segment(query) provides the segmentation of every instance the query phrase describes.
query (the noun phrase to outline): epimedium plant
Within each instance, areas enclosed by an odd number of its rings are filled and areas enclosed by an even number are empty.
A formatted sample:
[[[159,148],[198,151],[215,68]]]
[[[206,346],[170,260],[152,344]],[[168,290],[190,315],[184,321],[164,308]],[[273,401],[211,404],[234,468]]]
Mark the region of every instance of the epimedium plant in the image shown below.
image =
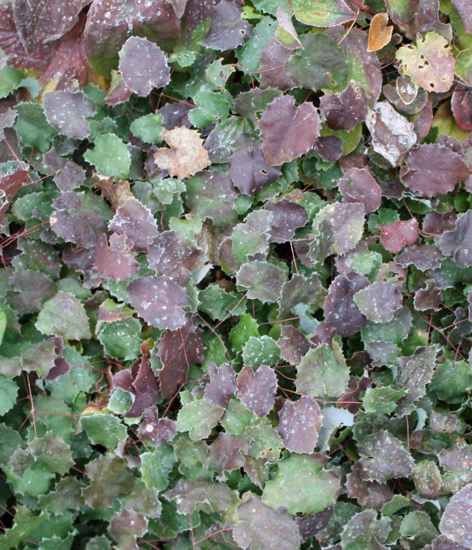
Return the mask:
[[[461,0],[253,0],[249,2],[181,0],[54,0],[39,2],[8,0],[0,5],[0,217],[2,266],[0,270],[0,549],[227,549],[458,550],[472,548],[471,346],[472,246],[472,6]]]

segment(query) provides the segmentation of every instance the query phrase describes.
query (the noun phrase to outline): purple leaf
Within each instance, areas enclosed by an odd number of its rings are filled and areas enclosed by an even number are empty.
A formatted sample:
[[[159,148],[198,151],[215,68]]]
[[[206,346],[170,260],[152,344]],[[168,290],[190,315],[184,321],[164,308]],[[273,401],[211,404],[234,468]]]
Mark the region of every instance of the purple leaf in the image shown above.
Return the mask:
[[[0,224],[3,223],[3,219],[13,199],[27,180],[28,172],[18,167],[13,173],[1,176],[0,179]]]
[[[287,399],[279,413],[279,421],[278,432],[282,436],[285,446],[290,452],[299,453],[305,453],[309,454],[313,452],[318,439],[319,433],[323,420],[323,416],[316,400],[306,396],[302,396],[298,401],[294,402]]]
[[[262,115],[260,122],[261,135],[263,139],[263,153],[268,164],[272,166],[281,164],[292,160],[308,152],[314,145],[320,135],[321,121],[316,108],[309,102],[296,107],[294,97],[286,95],[275,99],[269,105]]]
[[[155,219],[150,210],[138,200],[134,198],[129,198],[123,205],[118,208],[115,215],[109,224],[109,230],[126,237],[135,251],[146,251],[150,245],[158,235],[157,224]]]
[[[343,179],[342,177],[338,184],[339,189],[343,197],[343,201],[348,202],[359,202],[363,204],[366,214],[376,211],[381,206],[382,200],[382,195],[380,187],[368,168],[359,169],[353,168],[345,172]]]
[[[366,318],[361,312],[353,300],[355,294],[369,285],[369,281],[364,277],[355,273],[351,273],[346,276],[342,275],[337,276],[329,288],[327,297],[324,306],[324,311],[325,319],[331,326],[335,327],[338,334],[343,337],[347,337],[352,335],[362,329],[366,322]]]
[[[38,312],[46,301],[53,297],[57,290],[56,285],[47,274],[37,271],[27,269],[14,272],[8,281],[13,288],[14,292],[7,292],[8,301],[15,309],[19,315],[29,314]]]
[[[395,259],[394,261],[402,267],[406,268],[410,265],[414,264],[419,270],[424,271],[431,269],[436,269],[440,267],[440,260],[444,260],[444,257],[440,250],[434,245],[426,243],[425,244],[408,247],[403,250]]]
[[[351,82],[347,88],[339,94],[326,94],[320,98],[320,112],[326,119],[327,125],[333,130],[339,130],[350,131],[358,124],[362,122],[366,119],[368,112],[368,98],[363,88],[355,83]]]
[[[110,246],[107,245],[107,240],[105,235],[100,235],[95,246],[95,260],[94,264],[101,277],[106,278],[110,278],[116,281],[123,281],[128,279],[135,275],[140,265],[129,252],[126,237],[115,234],[110,234]]]
[[[394,254],[399,253],[406,246],[414,245],[418,236],[418,224],[417,219],[413,218],[407,221],[396,221],[387,225],[381,226],[381,234],[380,241],[386,250]]]
[[[85,170],[74,162],[58,155],[53,148],[43,155],[43,161],[49,169],[56,172],[53,178],[54,181],[61,192],[67,192],[79,187],[83,184],[85,177]]]
[[[414,299],[414,308],[418,311],[425,311],[429,310],[438,311],[441,309],[442,298],[442,294],[441,290],[436,287],[436,283],[432,280],[428,280],[426,283],[426,288],[423,288],[416,291]]]
[[[179,284],[184,285],[193,272],[204,266],[203,251],[199,248],[195,247],[190,240],[186,238],[183,234],[172,231],[164,231],[158,235],[149,248],[148,257],[149,267],[155,271],[157,275],[165,275]]]
[[[247,294],[247,298],[252,299],[256,298],[264,302],[273,302],[278,300],[284,283],[286,279],[286,275],[282,268],[270,263],[256,260],[247,262],[243,264],[237,273],[237,284],[242,286],[248,289]]]
[[[181,384],[185,381],[190,365],[203,362],[205,348],[201,339],[202,330],[194,325],[193,321],[189,321],[179,330],[171,330],[166,333],[158,345],[158,350],[157,354],[162,362],[163,367],[159,372],[159,377],[161,392],[165,399],[171,399]]]
[[[259,69],[260,73],[260,90],[277,89],[283,91],[296,87],[297,85],[285,71],[284,66],[288,59],[293,55],[293,51],[285,47],[274,38],[263,48],[260,57],[260,65]]]
[[[438,241],[438,245],[444,255],[453,257],[459,267],[464,268],[472,265],[472,211],[468,211],[457,219],[455,230],[444,232],[442,237]]]
[[[403,297],[401,293],[393,283],[387,282],[376,282],[371,285],[357,292],[353,297],[354,301],[363,315],[364,315],[371,321],[375,323],[386,323],[390,321],[394,318],[394,312],[402,307]]]
[[[296,229],[305,226],[308,220],[308,216],[305,209],[300,205],[285,199],[278,202],[267,202],[264,208],[273,214],[272,225],[270,233],[272,241],[279,243],[291,240],[294,236]]]
[[[142,537],[148,532],[148,520],[145,515],[131,510],[124,509],[114,514],[110,521],[108,530],[111,537],[115,540],[117,544],[116,548],[120,548],[133,549],[138,548],[136,541],[137,537]]]
[[[358,503],[364,508],[369,508],[377,510],[381,509],[383,505],[392,500],[394,495],[386,483],[382,484],[376,481],[365,481],[361,478],[359,462],[355,462],[352,468],[352,472],[347,475],[346,488],[347,496],[352,499],[357,499]]]
[[[334,135],[332,136],[320,137],[314,147],[315,153],[319,155],[321,159],[327,162],[334,162],[338,160],[342,157],[343,153],[342,142],[340,138]]]
[[[315,273],[308,279],[303,275],[295,273],[290,281],[284,283],[279,302],[279,311],[278,315],[279,319],[287,319],[293,312],[295,307],[300,304],[315,305],[321,305],[324,299],[326,292],[322,286],[318,275]]]
[[[248,437],[236,436],[226,433],[220,433],[214,442],[210,445],[209,466],[217,469],[221,474],[225,471],[231,472],[244,466],[244,460],[243,455],[247,454],[250,446],[251,441]]]
[[[303,356],[307,353],[311,346],[310,342],[306,338],[304,334],[298,329],[290,325],[282,326],[281,333],[281,338],[277,339],[277,343],[281,349],[281,357],[291,365],[295,366],[299,364]]]
[[[242,404],[249,410],[255,414],[262,417],[268,415],[275,402],[275,396],[277,389],[277,378],[273,370],[266,365],[262,365],[255,373],[250,366],[243,367],[238,376],[237,382],[238,384],[238,396]]]
[[[148,350],[144,350],[142,357],[135,361],[131,367],[131,372],[133,376],[132,388],[135,398],[132,406],[130,410],[126,412],[125,417],[140,417],[146,409],[156,403],[158,397],[159,383],[151,367]]]
[[[120,59],[119,68],[126,86],[133,92],[141,96],[148,96],[152,89],[165,87],[170,82],[170,71],[165,53],[156,45],[145,38],[140,38],[136,36],[131,36],[126,42],[119,53]]]
[[[219,369],[214,363],[210,362],[207,365],[210,381],[206,386],[204,396],[207,401],[219,407],[227,409],[230,398],[235,394],[237,389],[236,381],[236,373],[230,365],[225,363]]]
[[[156,447],[167,441],[172,441],[177,433],[177,423],[174,421],[167,418],[158,418],[158,409],[153,405],[144,410],[142,415],[143,421],[140,425],[138,431],[138,436],[142,439],[149,440],[153,442]]]
[[[423,232],[431,234],[442,234],[446,231],[454,230],[457,218],[456,214],[454,210],[449,211],[442,214],[436,211],[437,210],[432,210],[426,214],[423,223]]]
[[[90,126],[86,118],[95,115],[96,108],[83,92],[53,91],[55,92],[45,92],[43,96],[43,106],[45,115],[49,123],[65,136],[77,139],[84,139],[88,137],[90,133]]]
[[[468,484],[452,497],[447,506],[441,519],[439,527],[440,532],[448,537],[452,541],[462,545],[466,548],[472,548],[472,484]]]
[[[263,156],[261,144],[257,143],[247,147],[242,147],[233,153],[229,162],[230,166],[229,173],[234,185],[244,194],[254,196],[269,183],[281,176],[281,172],[279,168],[268,165]]]
[[[138,315],[144,319],[147,323],[158,328],[173,330],[183,327],[187,321],[187,317],[182,308],[187,307],[189,304],[185,289],[165,276],[159,277],[143,277],[128,284],[127,289],[132,307],[137,311]]]
[[[211,49],[223,51],[234,49],[241,45],[251,36],[253,27],[248,22],[241,18],[242,9],[237,3],[224,0],[221,0],[213,9],[210,29],[205,37],[199,44]]]
[[[192,106],[185,103],[166,103],[164,106],[155,111],[155,115],[162,115],[162,126],[168,130],[171,130],[177,127],[190,127],[190,122],[188,118],[188,113],[192,110]]]
[[[132,92],[125,83],[123,78],[121,74],[115,70],[111,70],[111,81],[106,94],[105,101],[108,105],[114,106],[125,103],[131,98]]]

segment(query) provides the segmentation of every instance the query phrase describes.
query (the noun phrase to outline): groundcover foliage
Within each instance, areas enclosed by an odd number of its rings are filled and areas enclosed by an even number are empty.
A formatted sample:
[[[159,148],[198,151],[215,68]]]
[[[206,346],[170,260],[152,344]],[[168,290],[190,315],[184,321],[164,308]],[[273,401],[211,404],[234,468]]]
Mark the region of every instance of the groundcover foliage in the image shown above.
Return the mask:
[[[230,549],[455,550],[472,549],[471,343],[472,313],[472,4],[459,0],[275,0],[245,2],[188,0],[7,0],[0,3],[0,213],[1,247],[0,290],[0,549]]]

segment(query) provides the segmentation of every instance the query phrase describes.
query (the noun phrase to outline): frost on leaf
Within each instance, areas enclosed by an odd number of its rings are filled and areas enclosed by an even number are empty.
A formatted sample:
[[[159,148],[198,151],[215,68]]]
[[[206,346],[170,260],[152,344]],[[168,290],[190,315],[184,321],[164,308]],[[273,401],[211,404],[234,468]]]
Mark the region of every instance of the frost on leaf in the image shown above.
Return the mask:
[[[384,550],[387,548],[382,543],[386,542],[388,536],[391,530],[389,518],[384,517],[377,521],[377,512],[373,510],[368,509],[354,515],[344,527],[341,536],[341,542],[343,550],[356,550],[361,548],[364,550]]]
[[[370,23],[369,33],[368,50],[372,52],[380,50],[390,42],[394,27],[387,25],[389,17],[387,13],[376,13]]]
[[[270,166],[265,160],[262,151],[262,147],[260,143],[255,144],[237,149],[232,155],[229,161],[230,166],[229,170],[229,174],[234,185],[244,194],[254,196],[269,183],[282,175],[278,167]]]
[[[208,438],[213,428],[216,426],[223,415],[224,409],[216,406],[204,400],[196,400],[189,403],[184,404],[180,410],[177,417],[177,426],[179,432],[189,432],[189,436],[192,441],[197,441]]]
[[[300,537],[297,525],[293,517],[283,510],[270,507],[263,504],[258,496],[251,494],[249,498],[242,504],[237,507],[237,514],[239,519],[233,531],[233,536],[235,540],[241,548],[251,548],[251,550],[266,550],[274,548],[281,550],[297,550],[300,546]]]
[[[45,302],[38,316],[36,323],[36,328],[44,334],[57,336],[61,336],[66,340],[73,340],[88,339],[92,337],[89,326],[89,320],[82,304],[76,297],[69,293],[63,292],[58,292],[53,298]]]
[[[156,447],[167,441],[172,441],[177,433],[177,423],[174,421],[167,418],[159,418],[157,407],[153,405],[145,409],[142,415],[143,420],[138,429],[138,436],[142,439],[152,441]]]
[[[439,525],[440,532],[454,542],[461,545],[466,548],[472,548],[472,484],[468,484],[452,497],[445,509]]]
[[[415,193],[420,196],[433,197],[452,191],[457,183],[468,178],[472,174],[472,170],[465,162],[461,156],[447,147],[442,146],[438,143],[432,144],[424,144],[410,151],[405,159],[408,169],[402,171],[401,178],[405,185]]]
[[[443,449],[439,454],[439,463],[442,468],[442,492],[447,493],[454,493],[460,490],[466,484],[472,482],[472,447],[468,445],[456,444],[449,449]]]
[[[235,207],[235,200],[238,195],[228,175],[222,172],[216,171],[205,171],[197,174],[187,181],[187,191],[184,195],[185,203],[193,214],[198,216],[203,220],[211,219],[214,226],[222,226],[230,224],[237,219],[237,211]]]
[[[440,261],[445,258],[437,246],[426,243],[425,244],[408,247],[403,250],[395,259],[396,263],[405,268],[413,264],[421,271],[425,271],[429,269],[436,269],[440,267]]]
[[[355,82],[351,81],[347,88],[339,94],[325,94],[320,99],[320,112],[326,118],[326,122],[329,128],[333,130],[339,130],[350,131],[358,124],[362,122],[366,119],[368,112],[368,98],[363,88]]]
[[[128,284],[127,289],[131,305],[144,320],[151,325],[161,329],[175,330],[184,326],[187,321],[187,317],[182,308],[187,307],[189,304],[185,289],[165,276],[159,277],[143,277]]]
[[[248,262],[242,265],[236,276],[237,284],[248,289],[247,294],[247,299],[258,299],[264,302],[274,302],[278,300],[283,286],[286,280],[286,275],[283,269],[273,264],[257,260]]]
[[[371,173],[367,168],[350,168],[344,175],[339,182],[339,189],[343,197],[343,201],[348,202],[358,202],[363,204],[365,209],[366,214],[376,211],[381,206],[382,198],[381,188]]]
[[[315,272],[308,280],[304,275],[294,274],[291,280],[284,283],[279,301],[279,310],[278,315],[279,319],[284,319],[289,318],[297,305],[302,304],[312,305],[315,307],[321,305],[326,293],[318,276]]]
[[[100,133],[94,139],[94,149],[88,149],[83,156],[85,160],[96,167],[97,172],[103,176],[113,176],[122,179],[128,179],[131,163],[131,158],[130,151],[120,138],[112,133]]]
[[[108,414],[98,413],[81,417],[80,422],[81,426],[92,444],[97,445],[102,445],[110,449],[116,449],[119,443],[123,442],[127,436],[127,430],[118,417]]]
[[[209,466],[215,468],[218,472],[222,473],[226,471],[230,472],[234,470],[244,467],[244,460],[243,455],[247,455],[251,440],[247,437],[233,435],[226,433],[220,433],[210,447],[209,462]]]
[[[202,330],[194,325],[193,321],[189,321],[178,330],[168,330],[159,343],[157,353],[163,366],[159,373],[160,389],[165,399],[170,399],[179,388],[180,385],[185,381],[190,365],[203,362],[205,348],[202,341]]]
[[[346,3],[342,0],[294,0],[291,4],[296,18],[301,22],[307,25],[318,27],[331,27],[341,25],[349,22],[355,19],[356,15]]]
[[[56,171],[55,172],[53,179],[60,191],[64,193],[72,190],[80,186],[84,182],[85,176],[85,170],[80,166],[74,162],[66,158],[59,156],[54,149],[51,149],[43,155],[43,161],[47,166],[48,170]]]
[[[381,226],[381,234],[380,241],[385,249],[394,254],[398,253],[403,250],[404,247],[414,245],[418,236],[418,222],[414,217],[407,221],[396,221],[390,224]]]
[[[305,103],[297,107],[295,105],[295,99],[288,95],[273,100],[268,106],[261,117],[260,122],[261,135],[263,139],[263,151],[265,159],[269,165],[274,166],[290,161],[308,152],[313,146],[320,135],[321,121],[318,113],[312,103]]]
[[[311,345],[303,333],[298,329],[290,325],[282,326],[281,332],[281,336],[277,341],[277,343],[281,349],[281,357],[291,365],[298,365],[303,357],[308,351],[310,349]]]
[[[265,259],[269,248],[269,233],[273,216],[270,212],[262,210],[252,212],[248,215],[244,223],[239,224],[233,229],[232,237],[233,253],[236,261],[240,262],[244,262],[251,258]]]
[[[172,231],[164,231],[158,235],[149,248],[148,257],[149,267],[155,271],[156,275],[166,275],[172,280],[182,285],[184,285],[194,272],[205,265],[203,251],[195,246],[186,236],[181,233]]]
[[[126,86],[133,92],[141,96],[148,96],[153,88],[160,88],[166,86],[170,80],[170,71],[165,53],[156,45],[145,38],[131,36],[125,43],[119,53],[120,60],[119,64],[119,68]]]
[[[296,83],[288,76],[284,69],[284,65],[294,52],[281,44],[273,37],[260,53],[260,64],[259,71],[263,71],[260,74],[260,90],[274,93],[274,97],[280,97],[280,92],[276,96],[274,91],[285,91],[290,89],[296,87]],[[278,69],[271,70],[276,67]]]
[[[415,83],[430,92],[447,92],[453,84],[454,76],[454,58],[451,52],[451,47],[446,39],[436,32],[427,32],[423,39],[419,39],[416,45],[410,44],[403,46],[397,51],[396,58],[400,63],[400,68],[403,74],[409,75]]]
[[[363,480],[383,482],[392,479],[409,476],[414,465],[414,461],[411,455],[403,446],[403,444],[386,430],[382,430],[367,437],[359,448],[359,452],[362,458],[359,462],[360,466],[360,475]]]
[[[101,277],[106,278],[110,278],[116,281],[123,281],[128,279],[135,275],[140,265],[129,252],[126,238],[124,235],[110,234],[110,246],[107,245],[107,240],[105,235],[100,235],[95,246],[95,265]]]
[[[304,356],[297,367],[296,387],[298,392],[314,398],[336,397],[341,396],[346,389],[348,385],[350,373],[348,367],[338,358],[330,347],[324,343],[310,349]]]
[[[472,245],[472,230],[472,212],[466,211],[456,222],[455,230],[445,232],[442,237],[438,240],[438,245],[444,255],[453,257],[458,266],[462,268],[468,267],[472,265]]]
[[[231,397],[235,394],[237,389],[236,378],[236,374],[232,367],[225,362],[219,369],[214,363],[210,362],[207,365],[208,371],[210,378],[210,382],[206,385],[204,395],[205,400],[217,406],[227,409]]]
[[[43,93],[43,104],[44,112],[49,123],[56,128],[59,132],[68,137],[82,140],[88,137],[90,133],[90,125],[86,118],[94,115],[96,110],[94,105],[83,92],[56,91]]]
[[[198,131],[189,129],[185,127],[178,127],[171,130],[162,131],[162,138],[171,148],[160,148],[154,155],[154,159],[158,166],[162,169],[168,170],[170,175],[180,178],[187,178],[209,166],[211,163],[207,150],[203,147],[203,141]]]
[[[114,212],[125,203],[127,199],[135,197],[131,191],[129,181],[122,180],[114,181],[114,176],[102,176],[93,172],[91,180],[95,185],[95,187],[101,191],[101,195],[109,201],[113,212]]]
[[[322,90],[328,92],[339,92],[345,89],[348,83],[348,64],[343,50],[332,40],[324,34],[313,34],[309,33],[299,36],[303,48],[297,49],[284,66],[286,72],[300,87],[310,89],[314,91]]]
[[[408,357],[402,357],[399,361],[400,369],[395,385],[396,389],[404,389],[409,393],[398,402],[397,414],[402,416],[406,414],[410,414],[414,409],[414,403],[426,395],[426,386],[432,381],[436,366],[436,357],[438,353],[438,348],[432,345],[428,347],[421,347],[417,348],[414,354]]]
[[[13,287],[11,291],[7,293],[7,298],[10,305],[21,315],[38,312],[46,301],[53,297],[57,290],[56,286],[49,276],[39,271],[26,269],[14,272],[9,279],[9,283]]]
[[[58,435],[51,431],[47,431],[43,438],[35,437],[28,446],[35,460],[46,464],[52,471],[63,475],[67,474],[70,469],[74,464],[70,446]]]
[[[397,166],[401,163],[405,155],[415,144],[417,140],[417,136],[414,130],[414,124],[410,122],[396,111],[388,101],[382,101],[376,103],[373,110],[370,111],[366,119],[366,124],[372,136],[372,145],[375,151],[389,161],[392,166]]]
[[[366,322],[366,318],[359,309],[354,300],[354,295],[369,285],[368,279],[353,272],[346,275],[338,275],[330,285],[324,307],[325,320],[336,329],[337,333],[343,337],[351,336],[363,328]]]
[[[248,340],[243,349],[242,357],[245,365],[250,365],[254,370],[258,368],[262,365],[275,366],[280,362],[280,349],[277,343],[271,337],[264,335],[259,338],[252,335]]]
[[[429,310],[438,311],[441,309],[442,298],[442,294],[441,289],[437,288],[436,284],[434,280],[426,280],[426,287],[418,289],[415,293],[414,302],[414,308],[418,311],[425,311]]]
[[[308,217],[305,209],[300,205],[294,202],[285,199],[277,202],[270,202],[266,203],[265,208],[267,211],[271,212],[273,216],[271,226],[270,236],[272,241],[279,243],[287,241],[294,238],[295,230],[304,226],[308,222]]]
[[[394,312],[402,307],[403,297],[401,293],[393,283],[387,282],[376,282],[371,285],[361,290],[354,295],[353,299],[361,312],[371,321],[375,323],[385,323],[391,321],[394,316]]]
[[[266,416],[272,408],[275,402],[275,396],[277,389],[277,376],[269,366],[263,365],[255,371],[249,366],[244,367],[240,372],[237,379],[238,389],[238,396],[241,402],[248,410],[261,417]]]
[[[316,400],[306,396],[302,396],[298,401],[294,402],[287,399],[279,413],[279,419],[278,432],[282,436],[285,446],[290,452],[297,453],[305,453],[309,454],[313,452],[317,441],[323,418],[320,408]]]
[[[61,195],[52,202],[53,212],[49,219],[53,231],[57,236],[62,238],[66,242],[71,242],[75,244],[79,247],[90,248],[95,246],[98,237],[106,231],[107,225],[105,215],[107,214],[106,210],[106,206],[103,200],[92,195],[87,195],[82,192],[66,192]]]
[[[138,200],[134,198],[129,198],[123,205],[118,208],[115,215],[109,224],[109,230],[126,237],[134,250],[139,251],[144,251],[148,250],[149,246],[158,235],[157,224],[155,219],[150,210]]]
[[[115,540],[117,544],[116,548],[128,548],[126,549],[138,548],[136,543],[137,537],[142,537],[148,532],[148,520],[144,514],[129,510],[124,509],[114,514],[111,519],[108,530],[111,537]]]
[[[241,18],[242,10],[238,4],[225,0],[221,0],[213,9],[210,29],[205,37],[200,43],[205,47],[216,50],[223,51],[234,49],[241,45],[251,36],[253,27],[245,20]]]
[[[275,509],[282,506],[291,514],[301,513],[306,514],[321,512],[330,505],[334,504],[341,489],[340,478],[332,471],[323,469],[325,460],[322,455],[294,454],[289,457],[278,461],[278,470],[275,478],[266,483],[262,497],[262,502]]]

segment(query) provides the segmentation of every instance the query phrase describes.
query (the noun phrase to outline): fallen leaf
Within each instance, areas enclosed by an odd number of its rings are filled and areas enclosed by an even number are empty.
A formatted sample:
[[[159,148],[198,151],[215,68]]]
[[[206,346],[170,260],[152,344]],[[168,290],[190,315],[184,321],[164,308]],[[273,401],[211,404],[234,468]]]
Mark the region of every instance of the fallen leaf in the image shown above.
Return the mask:
[[[394,26],[387,26],[388,20],[388,13],[376,13],[372,19],[370,24],[368,44],[368,51],[371,52],[378,51],[389,43],[391,39]]]

